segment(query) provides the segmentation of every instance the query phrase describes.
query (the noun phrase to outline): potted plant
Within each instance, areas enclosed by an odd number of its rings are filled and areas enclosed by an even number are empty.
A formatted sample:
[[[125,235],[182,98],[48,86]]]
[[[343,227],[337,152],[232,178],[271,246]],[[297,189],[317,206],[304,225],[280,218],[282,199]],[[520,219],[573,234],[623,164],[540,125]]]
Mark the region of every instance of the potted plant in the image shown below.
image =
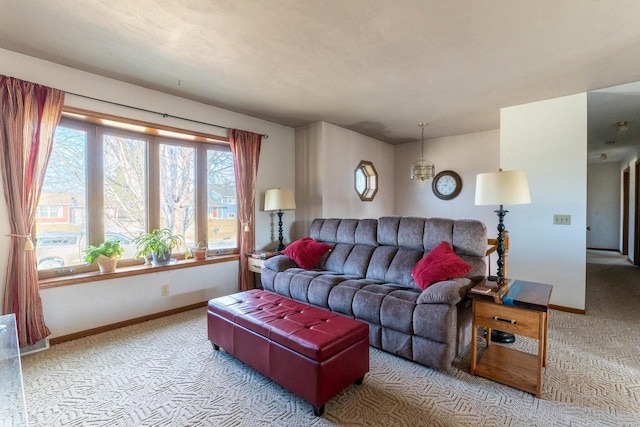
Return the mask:
[[[121,257],[125,250],[121,246],[119,240],[107,240],[97,247],[90,245],[85,250],[86,255],[85,255],[84,261],[90,264],[97,261],[99,267],[100,273],[109,273],[115,271],[118,259]]]
[[[155,229],[148,233],[142,233],[137,237],[133,241],[137,249],[136,257],[145,257],[151,254],[152,260],[152,265],[165,265],[171,263],[171,257],[172,249],[181,245],[184,240],[183,236],[178,234],[174,234],[167,228]]]
[[[205,244],[201,242],[198,242],[195,247],[191,248],[191,254],[195,259],[196,261],[203,260],[206,258],[207,252],[207,248]]]

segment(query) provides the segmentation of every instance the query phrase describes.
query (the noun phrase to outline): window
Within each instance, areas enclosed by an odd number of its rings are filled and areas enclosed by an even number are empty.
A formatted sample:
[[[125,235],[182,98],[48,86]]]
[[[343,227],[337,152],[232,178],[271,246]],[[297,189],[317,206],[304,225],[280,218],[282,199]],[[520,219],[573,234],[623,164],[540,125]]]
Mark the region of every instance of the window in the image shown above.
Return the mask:
[[[160,210],[160,228],[168,228],[174,234],[180,234],[185,238],[185,242],[190,242],[193,247],[198,240],[196,236],[195,225],[196,200],[195,187],[195,165],[196,149],[191,146],[184,146],[167,143],[162,143],[159,150],[160,164],[159,190]],[[186,246],[178,249],[184,251]]]
[[[237,248],[237,233],[238,225],[236,217],[236,206],[230,206],[224,203],[231,195],[235,202],[236,195],[235,188],[235,172],[233,158],[231,151],[226,151],[207,149],[207,193],[208,213],[207,236],[209,249]]]
[[[354,171],[354,187],[356,192],[362,201],[372,201],[374,198],[378,190],[377,185],[377,172],[372,162],[362,160]]]
[[[45,218],[58,219],[63,218],[63,207],[55,205],[41,205],[38,209],[38,218]]]
[[[135,246],[131,244],[131,239],[146,230],[146,224],[147,210],[145,204],[147,193],[145,184],[147,180],[146,165],[148,139],[137,137],[133,135],[117,134],[113,132],[100,132],[103,144],[104,208],[104,223],[106,239],[112,239],[119,240],[125,251],[123,259],[132,259],[136,252]]]
[[[160,136],[160,131],[150,133],[131,131],[131,126],[120,126],[111,120],[106,127],[99,118],[90,123],[63,116],[56,131],[51,158],[47,168],[42,193],[37,212],[36,226],[38,269],[42,270],[81,265],[84,248],[90,244],[98,245],[106,239],[118,239],[126,250],[122,260],[133,259],[136,249],[131,240],[140,233],[157,228],[167,228],[185,237],[185,247],[174,250],[174,254],[183,252],[200,242],[207,243],[209,249],[237,250],[237,236],[238,228],[235,203],[231,208],[227,202],[236,199],[233,157],[227,144],[195,141],[194,137],[173,132],[171,138]],[[148,128],[137,126],[141,131]]]

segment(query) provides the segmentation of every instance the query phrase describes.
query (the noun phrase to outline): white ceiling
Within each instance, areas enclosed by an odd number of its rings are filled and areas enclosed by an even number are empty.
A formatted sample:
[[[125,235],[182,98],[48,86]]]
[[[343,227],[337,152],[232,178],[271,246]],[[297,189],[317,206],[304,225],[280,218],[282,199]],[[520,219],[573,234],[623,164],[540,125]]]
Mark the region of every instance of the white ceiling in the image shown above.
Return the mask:
[[[636,0],[308,0],[69,0],[50,2],[39,0],[0,0],[0,47],[50,61],[294,127],[323,120],[393,144],[420,139],[419,122],[428,122],[425,139],[499,128],[499,108],[640,81],[640,1]],[[638,92],[633,117],[618,109],[615,99],[624,95],[605,92],[589,98],[591,119],[591,102],[604,101],[598,113],[606,116],[606,126],[625,119],[640,128]]]

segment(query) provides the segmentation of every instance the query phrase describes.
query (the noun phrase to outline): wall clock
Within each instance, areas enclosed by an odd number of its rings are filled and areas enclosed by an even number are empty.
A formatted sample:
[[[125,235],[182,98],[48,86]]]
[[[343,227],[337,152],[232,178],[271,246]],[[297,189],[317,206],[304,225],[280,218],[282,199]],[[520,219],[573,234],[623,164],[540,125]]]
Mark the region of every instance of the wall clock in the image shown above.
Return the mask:
[[[455,171],[447,170],[438,173],[434,178],[432,184],[432,189],[435,196],[443,200],[450,200],[458,196],[462,187],[462,181],[459,175]]]

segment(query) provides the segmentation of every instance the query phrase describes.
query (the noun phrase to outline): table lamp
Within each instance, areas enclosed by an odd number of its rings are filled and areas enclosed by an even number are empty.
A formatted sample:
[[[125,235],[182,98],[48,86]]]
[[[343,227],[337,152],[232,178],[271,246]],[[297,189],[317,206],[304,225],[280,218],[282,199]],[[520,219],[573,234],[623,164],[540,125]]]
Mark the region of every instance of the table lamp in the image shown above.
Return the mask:
[[[279,218],[279,244],[275,247],[275,251],[278,252],[282,251],[285,247],[283,243],[283,225],[282,218],[284,210],[295,210],[296,208],[294,194],[292,190],[277,188],[279,189],[269,189],[265,194],[265,202],[264,211],[276,211]]]
[[[504,272],[504,254],[505,250],[504,243],[504,217],[508,211],[504,209],[503,205],[524,204],[531,203],[530,194],[526,172],[521,170],[504,171],[500,168],[497,172],[478,174],[476,180],[475,205],[499,205],[499,209],[495,211],[499,219],[496,251],[498,255],[497,266],[497,283],[499,287],[497,294],[502,295],[508,288],[500,290],[508,284]],[[515,341],[515,335],[501,331],[493,330],[491,338],[493,342],[511,343]]]

